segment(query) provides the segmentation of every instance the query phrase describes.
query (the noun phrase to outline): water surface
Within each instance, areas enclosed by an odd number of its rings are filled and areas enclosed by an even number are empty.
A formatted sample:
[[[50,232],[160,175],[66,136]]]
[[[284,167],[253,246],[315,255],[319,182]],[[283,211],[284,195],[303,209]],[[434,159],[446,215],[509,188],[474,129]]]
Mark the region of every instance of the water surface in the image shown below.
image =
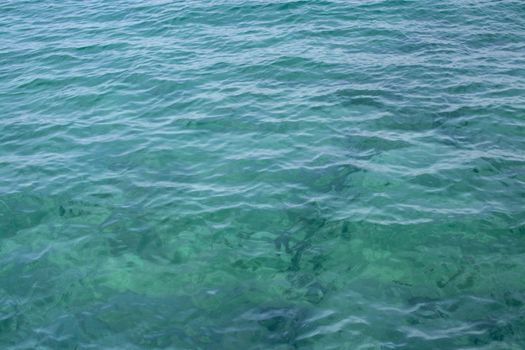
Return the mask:
[[[328,1],[102,1],[5,1],[0,2],[0,341],[2,349],[525,349],[525,2],[508,0]]]

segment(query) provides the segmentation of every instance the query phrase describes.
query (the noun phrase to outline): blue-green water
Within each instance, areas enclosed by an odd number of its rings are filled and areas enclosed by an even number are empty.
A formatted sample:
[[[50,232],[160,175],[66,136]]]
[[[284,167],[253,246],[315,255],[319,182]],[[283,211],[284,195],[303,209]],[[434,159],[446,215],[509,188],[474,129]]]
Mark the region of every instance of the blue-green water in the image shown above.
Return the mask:
[[[525,349],[525,4],[522,0],[370,1],[203,1],[13,1],[0,1],[0,343],[1,349]]]

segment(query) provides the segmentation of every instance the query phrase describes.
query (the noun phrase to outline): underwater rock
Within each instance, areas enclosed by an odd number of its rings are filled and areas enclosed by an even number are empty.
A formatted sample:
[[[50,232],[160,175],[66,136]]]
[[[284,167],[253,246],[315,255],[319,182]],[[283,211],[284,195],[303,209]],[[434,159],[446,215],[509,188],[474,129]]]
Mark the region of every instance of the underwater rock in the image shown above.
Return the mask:
[[[307,301],[313,304],[319,304],[324,298],[327,291],[327,288],[322,285],[318,282],[317,281],[312,283],[307,287],[307,293],[306,291],[305,297]]]
[[[257,322],[266,332],[266,338],[271,343],[286,343],[292,345],[296,344],[296,339],[304,329],[308,313],[307,309],[293,305],[289,305],[285,306],[256,307],[243,315],[243,319],[254,322]]]

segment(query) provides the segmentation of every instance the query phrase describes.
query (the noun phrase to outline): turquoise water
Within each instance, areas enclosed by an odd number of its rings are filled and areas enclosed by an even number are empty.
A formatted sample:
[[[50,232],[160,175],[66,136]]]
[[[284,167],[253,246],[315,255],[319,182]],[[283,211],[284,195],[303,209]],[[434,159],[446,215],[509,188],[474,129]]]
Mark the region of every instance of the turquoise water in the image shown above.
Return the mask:
[[[0,1],[0,325],[1,349],[525,349],[525,2],[508,0],[384,1],[201,1],[12,1]]]

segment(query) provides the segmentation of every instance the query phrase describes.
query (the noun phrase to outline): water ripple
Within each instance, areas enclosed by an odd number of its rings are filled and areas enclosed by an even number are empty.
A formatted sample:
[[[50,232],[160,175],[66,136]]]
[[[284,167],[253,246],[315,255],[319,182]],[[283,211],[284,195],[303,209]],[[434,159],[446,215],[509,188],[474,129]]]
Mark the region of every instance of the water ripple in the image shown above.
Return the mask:
[[[225,0],[203,1],[6,1],[0,2],[0,107],[0,346],[6,349],[269,349],[519,349],[525,347],[525,291],[524,272],[525,123],[525,8],[522,1],[385,1]]]

